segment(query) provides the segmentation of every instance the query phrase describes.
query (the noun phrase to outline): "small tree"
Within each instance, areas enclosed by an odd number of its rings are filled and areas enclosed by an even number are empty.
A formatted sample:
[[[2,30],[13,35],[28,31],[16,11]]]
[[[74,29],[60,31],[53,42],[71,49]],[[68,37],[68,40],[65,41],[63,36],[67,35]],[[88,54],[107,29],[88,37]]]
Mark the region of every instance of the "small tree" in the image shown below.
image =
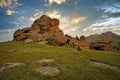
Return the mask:
[[[79,40],[78,36],[76,36],[76,39]]]
[[[78,46],[77,50],[80,51],[81,51],[81,48]]]

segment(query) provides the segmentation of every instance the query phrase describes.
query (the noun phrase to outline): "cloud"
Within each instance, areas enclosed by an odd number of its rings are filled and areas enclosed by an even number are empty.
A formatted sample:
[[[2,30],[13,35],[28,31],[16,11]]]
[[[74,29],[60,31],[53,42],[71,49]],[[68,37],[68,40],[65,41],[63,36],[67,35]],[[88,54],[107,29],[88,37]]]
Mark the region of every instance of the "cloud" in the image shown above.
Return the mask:
[[[19,6],[23,5],[19,3],[18,0],[1,0],[0,3],[0,7],[4,8],[5,7],[9,8],[6,10],[6,14],[8,15],[12,15],[14,13],[19,13],[16,11],[14,11],[14,7],[15,9],[18,5]]]
[[[0,35],[1,33],[0,38],[0,42],[12,40],[13,36],[13,35],[12,31],[16,31],[13,29],[3,29],[5,30],[0,30]]]
[[[38,9],[35,9],[35,13],[32,15],[35,17],[39,17],[44,14],[44,12]]]
[[[66,33],[70,33],[71,31],[75,31],[79,28],[81,27],[79,26],[70,26],[64,30]]]
[[[29,21],[33,21],[32,22],[34,21],[42,15],[46,13],[38,9],[34,9],[36,10],[34,11],[33,16],[32,15],[29,19]]]
[[[76,5],[78,4],[78,1],[77,1],[73,4]]]
[[[2,7],[8,7],[13,9],[14,7],[22,5],[17,1],[19,0],[1,0],[0,3],[0,7],[4,8]]]
[[[93,24],[89,27],[84,29],[85,33],[87,31],[88,32],[89,31],[93,31],[98,33],[98,32],[102,33],[100,32],[111,31],[112,31],[116,33],[118,33],[118,30],[120,31],[120,21],[120,17],[116,17],[118,18],[110,18],[103,20],[100,21]],[[119,35],[120,33],[119,31]]]
[[[75,35],[73,36],[77,35],[74,33],[81,27],[80,22],[84,20],[85,19],[87,18],[83,17],[75,17],[71,16],[73,17],[70,16],[68,17],[63,17],[60,19],[61,23],[60,27],[64,32],[66,34],[70,34],[71,36]]]
[[[33,21],[32,22],[36,20],[38,18],[31,17],[30,16],[29,21]]]
[[[53,12],[47,12],[47,15],[51,17],[52,18],[59,18],[57,19],[61,18],[61,14],[56,10],[51,11]]]
[[[96,8],[99,12],[101,10],[105,12],[103,13],[110,13],[111,14],[116,13],[120,13],[120,2],[118,2],[114,3],[116,2],[111,2],[114,4],[108,3],[107,4],[105,3],[104,5],[96,7]]]
[[[66,0],[48,0],[48,4],[50,7],[52,3],[55,3],[59,5],[63,3],[64,2],[66,2]],[[47,1],[46,0],[46,2],[47,2]]]
[[[6,7],[11,6],[12,2],[12,0],[6,0],[8,1],[4,0],[1,0],[0,3],[0,7]]]
[[[85,17],[76,17],[78,18],[73,18],[71,21],[72,24],[77,24],[81,21],[85,19]]]
[[[25,16],[20,16],[19,19],[25,19]]]
[[[13,34],[11,34],[7,33],[9,34],[4,34],[0,35],[0,42],[11,41],[13,38]]]
[[[6,15],[12,15],[14,13],[19,13],[17,12],[9,9],[6,11]]]

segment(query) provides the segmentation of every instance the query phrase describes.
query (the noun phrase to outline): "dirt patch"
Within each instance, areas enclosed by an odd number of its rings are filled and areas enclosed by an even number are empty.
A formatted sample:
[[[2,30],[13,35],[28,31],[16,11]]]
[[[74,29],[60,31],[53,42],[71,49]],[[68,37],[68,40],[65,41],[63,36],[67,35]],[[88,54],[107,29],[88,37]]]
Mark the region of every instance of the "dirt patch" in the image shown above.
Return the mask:
[[[61,72],[57,69],[59,68],[48,66],[44,66],[46,67],[39,67],[37,70],[38,73],[39,71],[41,75],[48,76],[55,76],[59,73]]]
[[[25,50],[22,51],[26,52],[33,52],[31,50],[25,49]]]
[[[42,41],[38,42],[38,44],[43,45],[43,44],[47,44],[49,42],[47,41]]]
[[[39,60],[36,62],[42,65],[47,65],[52,63],[56,60],[52,59],[43,59]]]
[[[10,49],[12,50],[6,50],[11,53],[18,51],[16,50],[14,50]]]
[[[116,66],[107,64],[100,62],[94,61],[92,61],[90,62],[92,66],[95,66],[106,69],[110,69],[114,71],[120,72],[120,68]]]
[[[18,63],[10,62],[5,64],[0,68],[0,70],[1,72],[6,71],[8,71],[15,68],[16,67],[26,66],[25,65],[24,63]]]

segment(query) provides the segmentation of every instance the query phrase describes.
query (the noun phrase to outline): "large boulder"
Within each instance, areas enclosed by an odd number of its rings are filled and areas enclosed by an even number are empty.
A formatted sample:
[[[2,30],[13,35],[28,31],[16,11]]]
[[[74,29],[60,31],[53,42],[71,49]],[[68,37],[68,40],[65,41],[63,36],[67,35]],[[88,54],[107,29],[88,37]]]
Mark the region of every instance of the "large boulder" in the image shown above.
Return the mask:
[[[55,33],[50,37],[48,39],[49,44],[54,45],[62,46],[63,45],[67,42],[67,37],[65,36],[64,35],[62,31],[60,31]]]
[[[50,24],[53,26],[58,26],[59,24],[59,20],[55,18],[53,19],[51,19]]]
[[[113,41],[109,39],[105,39],[107,40],[102,40],[96,41],[92,43],[90,43],[90,48],[96,50],[108,51],[112,50],[113,45]]]
[[[34,41],[42,41],[40,40],[44,41],[51,37],[54,33],[61,31],[58,26],[59,24],[59,20],[55,18],[53,18],[53,19],[48,16],[44,15],[34,21],[31,27],[20,29],[19,29],[14,32],[14,40],[19,41],[23,40],[23,41],[27,39],[32,39]],[[61,35],[64,36],[64,34]]]
[[[51,18],[49,16],[43,15],[41,17],[36,20],[35,20],[33,24],[37,24],[42,27],[45,26],[49,25],[51,20]]]
[[[80,42],[80,47],[84,49],[89,49],[89,45],[86,40],[86,37],[82,35],[79,40]]]

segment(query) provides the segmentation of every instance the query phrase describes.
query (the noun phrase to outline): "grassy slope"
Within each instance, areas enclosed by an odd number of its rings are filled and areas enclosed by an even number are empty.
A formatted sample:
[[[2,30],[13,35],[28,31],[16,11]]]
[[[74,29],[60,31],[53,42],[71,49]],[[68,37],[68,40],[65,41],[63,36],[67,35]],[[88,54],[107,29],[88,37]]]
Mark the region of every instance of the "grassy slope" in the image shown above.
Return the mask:
[[[40,45],[36,43],[24,44],[20,42],[10,42],[8,43],[0,43],[0,66],[1,66],[7,62],[22,62],[26,64],[26,66],[24,67],[17,68],[13,70],[6,72],[0,72],[0,80],[120,80],[120,73],[107,69],[97,68],[99,67],[94,67],[90,66],[90,60],[94,60],[104,62],[110,64],[115,65],[120,67],[120,52],[110,52],[96,51],[88,50],[90,51],[84,50],[83,50],[79,52],[76,50],[70,47],[64,47],[66,46],[61,47],[46,45]],[[49,65],[56,66],[57,66],[61,72],[60,74],[54,77],[44,76],[40,75],[39,73],[34,70],[40,66],[40,65],[35,62],[40,59],[44,59],[45,58],[51,58],[55,59],[55,63]],[[47,46],[49,47],[46,47]]]

